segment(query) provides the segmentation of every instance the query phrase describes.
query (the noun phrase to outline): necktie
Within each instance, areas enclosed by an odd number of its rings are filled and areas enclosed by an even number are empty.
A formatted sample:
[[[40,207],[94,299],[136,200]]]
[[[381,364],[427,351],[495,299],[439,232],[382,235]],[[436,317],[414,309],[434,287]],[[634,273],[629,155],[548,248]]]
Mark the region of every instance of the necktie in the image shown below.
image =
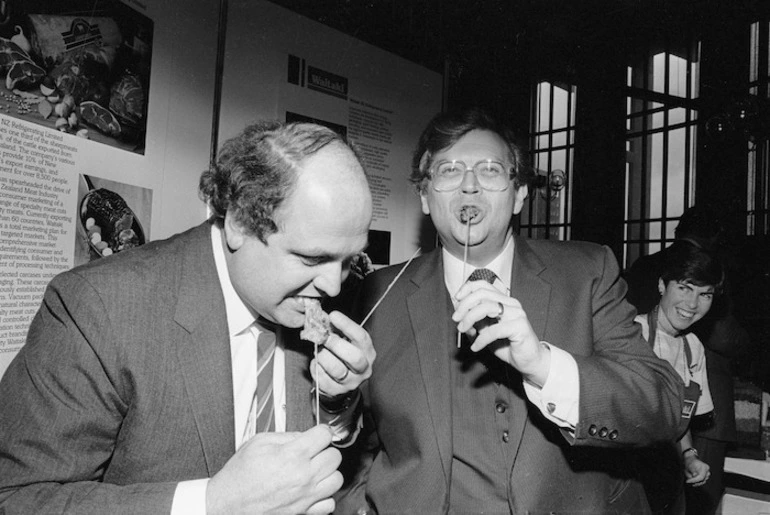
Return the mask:
[[[497,275],[492,271],[488,269],[484,268],[479,268],[472,272],[468,279],[470,281],[480,280],[484,280],[493,285],[496,279],[497,279]]]
[[[483,280],[493,285],[498,276],[491,270],[484,268],[480,268],[473,271],[467,281]],[[493,319],[489,318],[482,319],[473,326],[479,331],[493,323]]]
[[[508,366],[494,356],[488,347],[476,354],[476,358],[484,364],[494,380],[498,383],[502,383],[508,379]],[[493,271],[485,268],[481,268],[473,271],[467,281],[484,280],[490,284],[494,284],[498,277]],[[486,318],[477,322],[474,326],[478,332],[484,328],[495,322],[490,318]],[[464,352],[469,352],[466,347]]]
[[[273,357],[275,352],[276,338],[275,332],[260,327],[259,332],[253,324],[250,329],[257,342],[257,385],[244,432],[243,442],[247,441],[258,432],[275,431],[273,399]]]

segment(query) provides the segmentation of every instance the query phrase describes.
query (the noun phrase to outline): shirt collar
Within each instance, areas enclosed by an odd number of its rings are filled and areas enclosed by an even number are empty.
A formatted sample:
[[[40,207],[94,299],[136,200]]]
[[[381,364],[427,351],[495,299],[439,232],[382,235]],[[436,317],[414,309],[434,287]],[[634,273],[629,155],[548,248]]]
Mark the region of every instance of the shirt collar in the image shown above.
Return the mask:
[[[490,262],[479,268],[486,268],[492,270],[499,277],[493,285],[510,296],[510,289],[513,260],[514,242],[513,237],[511,236],[502,251]],[[454,256],[444,248],[442,248],[442,256],[444,268],[444,273],[445,283],[449,292],[453,294],[466,282],[468,278],[476,268],[468,264],[464,265],[462,260]]]
[[[224,252],[223,230],[217,223],[212,223],[211,237],[216,269],[225,300],[225,308],[230,336],[231,337],[238,335],[249,329],[257,319],[235,291],[230,279]]]

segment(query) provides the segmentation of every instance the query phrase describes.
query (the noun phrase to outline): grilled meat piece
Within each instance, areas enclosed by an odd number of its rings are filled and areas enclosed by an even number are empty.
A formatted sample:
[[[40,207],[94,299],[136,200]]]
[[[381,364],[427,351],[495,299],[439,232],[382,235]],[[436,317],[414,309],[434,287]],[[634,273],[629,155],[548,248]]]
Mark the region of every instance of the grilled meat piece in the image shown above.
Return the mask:
[[[121,196],[114,192],[103,188],[90,191],[87,196],[83,219],[90,217],[94,218],[95,224],[102,228],[102,239],[108,241],[119,236],[122,231],[131,230],[133,223],[133,213]]]

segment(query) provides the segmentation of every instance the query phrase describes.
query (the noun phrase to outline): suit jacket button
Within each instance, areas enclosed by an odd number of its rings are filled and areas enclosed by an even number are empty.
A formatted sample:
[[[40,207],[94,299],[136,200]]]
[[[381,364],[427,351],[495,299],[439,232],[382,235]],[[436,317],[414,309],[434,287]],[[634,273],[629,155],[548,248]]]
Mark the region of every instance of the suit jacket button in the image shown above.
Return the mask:
[[[598,430],[598,429],[595,424],[594,426],[593,423],[589,428],[588,432],[590,436],[594,436],[597,434]]]
[[[509,437],[509,432],[508,430],[504,430],[503,432],[502,439],[505,443],[508,443],[510,438]]]
[[[603,438],[607,436],[609,432],[607,428],[605,427],[603,427],[599,432],[599,436]]]
[[[616,430],[612,430],[609,434],[609,439],[612,440],[616,440],[618,437],[618,431]]]
[[[503,403],[497,403],[495,407],[495,408],[497,412],[502,414],[503,413],[506,411],[506,405]]]

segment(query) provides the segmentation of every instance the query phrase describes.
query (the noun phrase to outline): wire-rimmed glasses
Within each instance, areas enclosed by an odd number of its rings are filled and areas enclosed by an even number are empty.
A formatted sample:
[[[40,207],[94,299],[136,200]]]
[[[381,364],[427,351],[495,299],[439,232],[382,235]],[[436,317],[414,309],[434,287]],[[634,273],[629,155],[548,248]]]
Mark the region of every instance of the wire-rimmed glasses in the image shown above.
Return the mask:
[[[509,186],[511,180],[515,175],[512,169],[497,161],[487,159],[479,161],[470,168],[462,161],[457,160],[436,162],[430,169],[430,176],[434,190],[442,192],[453,191],[460,187],[468,171],[472,171],[482,189],[489,191],[505,191]]]

